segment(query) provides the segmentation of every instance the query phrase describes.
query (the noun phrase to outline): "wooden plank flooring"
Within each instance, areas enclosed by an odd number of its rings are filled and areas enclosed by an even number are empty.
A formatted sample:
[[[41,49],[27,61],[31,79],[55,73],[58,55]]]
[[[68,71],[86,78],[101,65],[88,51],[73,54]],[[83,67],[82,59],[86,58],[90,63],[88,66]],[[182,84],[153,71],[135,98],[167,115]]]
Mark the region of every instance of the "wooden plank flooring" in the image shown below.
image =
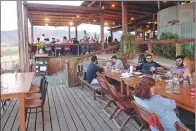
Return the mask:
[[[44,108],[44,123],[45,131],[118,131],[116,125],[101,111],[105,105],[104,103],[99,100],[94,101],[92,95],[92,91],[87,88],[82,89],[78,87],[70,88],[64,85],[60,85],[59,77],[62,78],[63,73],[58,76],[57,78],[57,74],[52,76],[48,76],[49,85]],[[18,131],[19,124],[18,115],[18,101],[15,99],[13,99],[7,104],[5,112],[1,112],[1,131]],[[41,113],[27,115],[26,126],[28,131],[42,131],[43,129],[42,117]],[[134,120],[130,120],[126,127],[125,126],[124,131],[137,131],[139,128],[138,124]],[[127,116],[126,114],[122,113],[119,119],[124,121]],[[36,77],[34,82],[39,82],[40,77]],[[115,110],[112,106],[110,110]],[[33,111],[31,112],[36,112],[36,111],[36,109],[30,111]],[[37,111],[41,111],[39,108]]]

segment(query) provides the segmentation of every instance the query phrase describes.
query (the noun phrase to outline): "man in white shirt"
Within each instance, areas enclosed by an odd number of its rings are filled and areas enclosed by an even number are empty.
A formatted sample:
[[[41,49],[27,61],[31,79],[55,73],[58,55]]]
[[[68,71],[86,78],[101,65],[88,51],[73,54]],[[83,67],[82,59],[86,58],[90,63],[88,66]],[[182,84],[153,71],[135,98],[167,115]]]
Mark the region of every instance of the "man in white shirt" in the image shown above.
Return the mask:
[[[117,55],[116,57],[115,55],[111,57],[112,60],[114,64],[114,67],[117,69],[123,69],[124,67],[124,66],[123,62],[119,59],[118,60]]]
[[[42,36],[40,40],[41,42],[45,42],[45,34],[42,34]]]

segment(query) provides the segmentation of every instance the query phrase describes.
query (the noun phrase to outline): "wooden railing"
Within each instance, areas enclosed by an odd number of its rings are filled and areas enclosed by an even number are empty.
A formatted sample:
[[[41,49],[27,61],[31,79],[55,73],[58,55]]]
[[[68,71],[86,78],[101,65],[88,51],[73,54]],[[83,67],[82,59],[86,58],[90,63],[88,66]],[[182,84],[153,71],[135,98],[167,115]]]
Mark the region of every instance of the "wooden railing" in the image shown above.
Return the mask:
[[[89,46],[94,45],[95,46],[99,44],[100,43],[80,43],[74,44],[70,43],[66,43],[64,44],[46,44],[47,47],[52,47],[56,46],[54,47],[63,46],[77,46],[77,50],[78,54],[79,57],[79,51],[80,53],[79,49],[81,49],[79,47],[84,45]],[[37,47],[37,44],[29,44],[30,47]]]
[[[196,42],[196,38],[185,38],[183,39],[177,39],[163,40],[150,40],[146,41],[140,40],[136,40],[136,43],[134,44],[147,44],[148,46],[148,53],[151,54],[152,52],[152,44],[170,44],[175,43],[176,45],[176,56],[179,55],[180,55],[181,45],[180,45],[181,43],[192,42]]]

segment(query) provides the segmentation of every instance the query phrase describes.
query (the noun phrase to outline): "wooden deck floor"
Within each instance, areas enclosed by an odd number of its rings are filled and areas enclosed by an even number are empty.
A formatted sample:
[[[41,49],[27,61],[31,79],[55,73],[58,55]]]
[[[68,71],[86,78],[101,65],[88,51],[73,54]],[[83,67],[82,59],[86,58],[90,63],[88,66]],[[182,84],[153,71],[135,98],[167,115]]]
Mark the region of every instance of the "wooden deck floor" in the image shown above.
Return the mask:
[[[83,91],[78,87],[73,88],[69,88],[61,83],[59,79],[63,77],[63,72],[59,75],[54,75],[48,77],[49,84],[48,91],[44,108],[45,112],[44,121],[45,131],[116,131],[118,130],[114,123],[101,111],[105,105],[104,103],[98,100],[94,101],[92,98],[92,91],[85,87]],[[15,98],[8,103],[4,112],[1,112],[1,131],[17,131],[19,126],[18,113],[18,102]],[[27,116],[26,125],[28,131],[41,131],[43,126],[42,122],[41,113],[36,114],[32,114]],[[139,128],[138,124],[134,120],[130,120],[126,127],[125,126],[124,131],[137,131]],[[119,121],[124,121],[126,116],[123,112],[119,118]],[[36,77],[34,81],[38,81],[40,77]],[[114,110],[114,107],[111,107],[109,111]],[[36,110],[32,110],[33,112]]]

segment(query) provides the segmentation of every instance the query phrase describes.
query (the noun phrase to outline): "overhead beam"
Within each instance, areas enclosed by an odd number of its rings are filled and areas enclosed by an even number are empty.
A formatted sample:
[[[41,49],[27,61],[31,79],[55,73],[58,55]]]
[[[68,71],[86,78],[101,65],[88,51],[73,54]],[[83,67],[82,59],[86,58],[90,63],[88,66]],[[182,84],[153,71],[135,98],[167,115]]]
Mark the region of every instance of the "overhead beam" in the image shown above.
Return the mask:
[[[96,1],[91,1],[93,2],[89,3],[87,7],[91,7]]]
[[[43,4],[27,3],[26,8],[27,6],[28,10],[32,10],[47,11],[73,11],[75,10],[80,11],[84,11],[99,12],[101,9],[98,7],[89,7],[75,6],[59,5]]]
[[[72,13],[68,12],[64,13],[65,12],[56,12],[48,11],[50,12],[42,11],[29,11],[29,15],[40,15],[44,16],[42,15],[56,16],[73,16],[74,17],[75,15],[75,18],[78,14],[79,16],[88,15],[92,13],[90,12],[86,12],[80,13],[76,11],[74,12],[70,12]]]
[[[74,19],[78,19],[76,20],[84,19],[88,17],[89,17],[89,15],[83,16],[79,16],[78,18],[75,16],[68,16],[70,15],[64,16],[59,16],[61,15],[57,16],[46,15],[45,14],[43,18],[43,15],[29,15],[29,19],[30,18],[34,19],[33,18],[37,19],[37,18],[45,20],[45,18],[52,19],[67,19],[67,18],[71,19],[69,18]]]

